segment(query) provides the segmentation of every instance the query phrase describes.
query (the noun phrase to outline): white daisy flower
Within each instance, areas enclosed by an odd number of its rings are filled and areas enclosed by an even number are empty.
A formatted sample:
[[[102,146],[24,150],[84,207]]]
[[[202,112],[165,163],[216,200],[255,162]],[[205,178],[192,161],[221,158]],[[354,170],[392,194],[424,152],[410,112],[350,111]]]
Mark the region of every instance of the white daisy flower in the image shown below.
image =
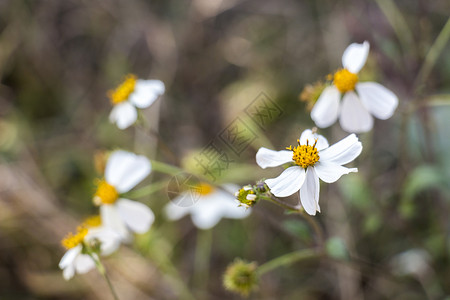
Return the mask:
[[[323,128],[331,126],[339,118],[341,127],[346,131],[355,133],[366,132],[372,129],[373,125],[373,117],[384,120],[390,118],[393,114],[398,104],[398,98],[393,92],[378,83],[372,82],[366,82],[360,83],[357,74],[365,64],[369,51],[369,43],[366,41],[361,44],[354,43],[348,46],[342,57],[342,63],[344,68],[337,71],[333,77],[333,85],[324,89],[311,112],[311,117],[318,127]],[[341,95],[343,95],[341,104]]]
[[[116,89],[109,92],[109,97],[112,104],[114,106],[109,116],[110,123],[116,124],[119,129],[126,129],[137,121],[137,108],[141,109],[149,107],[157,98],[165,92],[165,87],[163,82],[158,80],[143,80],[139,79],[134,75],[129,74],[125,79],[123,83],[119,85]]]
[[[250,214],[251,210],[239,206],[233,194],[239,189],[238,185],[228,184],[221,185],[223,189],[217,188],[205,183],[201,183],[192,190],[183,192],[166,205],[164,209],[167,216],[170,220],[178,220],[190,213],[192,221],[197,228],[206,230],[212,228],[219,223],[222,218],[241,219],[246,217]],[[189,206],[182,206],[185,202],[193,203]]]
[[[154,215],[151,209],[147,206],[141,203],[120,197],[124,193],[129,191],[151,173],[151,162],[144,156],[139,156],[129,152],[119,150],[113,152],[108,159],[105,170],[105,177],[98,182],[98,187],[93,199],[95,204],[100,206],[100,214],[104,225],[114,230],[121,236],[124,241],[128,241],[131,237],[130,232],[141,233],[147,232],[154,220]]]
[[[88,218],[81,226],[78,227],[76,234],[69,233],[62,241],[62,245],[67,249],[58,266],[63,270],[63,277],[67,280],[71,279],[75,274],[75,273],[82,274],[86,273],[95,267],[95,263],[92,257],[86,253],[86,247],[90,248],[95,246],[98,241],[100,244],[100,255],[109,255],[118,249],[120,245],[120,236],[112,230],[101,225],[101,221],[99,216]],[[91,253],[97,260],[98,258],[97,253]]]
[[[297,147],[288,147],[287,150],[275,151],[264,148],[260,148],[256,155],[257,164],[264,169],[268,167],[274,167],[289,163],[294,163],[295,165],[289,167],[283,171],[279,177],[265,180],[265,182],[270,189],[271,193],[278,197],[286,197],[291,195],[300,190],[300,198],[301,204],[307,213],[311,215],[315,215],[316,211],[320,212],[319,201],[319,193],[320,189],[319,178],[323,181],[329,183],[335,182],[343,175],[352,172],[357,172],[357,168],[348,168],[341,166],[354,160],[362,152],[362,145],[354,133],[335,144],[329,147],[327,140],[322,136],[314,133],[310,130],[306,130],[301,134]]]

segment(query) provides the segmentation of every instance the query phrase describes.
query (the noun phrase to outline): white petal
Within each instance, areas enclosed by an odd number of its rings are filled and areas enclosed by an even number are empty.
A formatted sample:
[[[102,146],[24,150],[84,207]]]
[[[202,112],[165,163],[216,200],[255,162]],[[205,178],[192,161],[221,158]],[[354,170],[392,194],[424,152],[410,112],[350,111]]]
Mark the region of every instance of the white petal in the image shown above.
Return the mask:
[[[313,167],[308,167],[306,174],[306,178],[304,183],[300,189],[300,197],[301,203],[306,212],[310,215],[315,215],[316,211],[320,211],[318,204],[319,201],[320,185],[318,176],[317,176]]]
[[[115,123],[119,129],[123,129],[122,130],[127,128],[136,122],[137,118],[137,111],[135,107],[129,102],[125,101],[114,106],[109,116],[109,119],[111,123]]]
[[[147,206],[139,202],[126,199],[119,199],[116,204],[118,212],[127,225],[133,232],[140,233],[144,233],[148,231],[150,227],[153,223],[155,218],[154,214],[151,209]]]
[[[393,114],[398,104],[398,99],[396,95],[391,91],[383,86],[377,83],[373,82],[367,82],[363,83],[356,84],[356,89],[363,104],[369,111],[373,115],[377,118],[384,120],[390,118]]]
[[[262,147],[261,147],[256,154],[256,161],[259,166],[264,169],[268,167],[275,167],[293,161],[292,159],[293,155],[292,151],[285,150],[277,151],[272,150]]]
[[[89,255],[83,254],[76,256],[75,265],[75,269],[78,274],[82,274],[86,273],[92,269],[95,268],[95,263],[92,258]]]
[[[63,256],[59,264],[59,268],[63,269],[69,266],[70,265],[72,265],[77,255],[81,253],[82,247],[81,245],[77,245],[77,246],[66,251],[66,252]]]
[[[191,209],[191,218],[194,224],[197,228],[204,229],[209,229],[215,226],[220,221],[223,216],[223,212],[220,206],[217,205],[217,202],[213,201],[209,201],[204,199],[200,199]]]
[[[102,225],[112,230],[118,234],[124,242],[128,242],[131,238],[130,234],[126,226],[124,221],[120,215],[115,205],[100,205],[100,213],[102,221]]]
[[[75,274],[75,269],[74,265],[71,265],[64,268],[63,272],[63,276],[65,280],[68,280],[72,278]]]
[[[246,217],[250,214],[251,210],[241,206],[240,207],[235,198],[232,194],[226,192],[226,191],[219,190],[216,192],[211,194],[208,201],[215,201],[218,208],[222,211],[223,217],[235,219],[241,219]]]
[[[165,207],[164,206],[164,211],[168,219],[174,221],[174,220],[178,220],[182,218],[186,215],[190,213],[190,209],[192,205],[195,205],[195,201],[199,200],[197,199],[193,199],[193,197],[187,193],[181,193],[180,195],[171,200],[171,202],[167,203]],[[186,205],[188,200],[189,202],[190,206],[183,206],[183,204]],[[177,203],[181,203],[178,206]]]
[[[298,166],[294,166],[288,168],[281,173],[278,177],[271,179],[264,180],[268,186],[273,194],[278,197],[286,197],[291,195],[298,191],[302,185],[305,179],[305,170]]]
[[[328,162],[317,162],[314,167],[316,172],[316,173],[321,180],[328,183],[332,183],[336,181],[343,175],[348,174],[352,172],[358,172],[357,168],[348,168],[341,166],[340,165]]]
[[[362,145],[355,134],[352,134],[348,136],[330,147],[319,152],[320,162],[329,162],[337,164],[342,165],[346,164],[352,161],[359,156],[362,150]]]
[[[330,126],[335,123],[338,117],[339,111],[339,107],[340,93],[338,89],[334,86],[330,86],[325,88],[311,111],[311,118],[319,128],[325,128]]]
[[[354,92],[348,92],[344,95],[341,109],[340,122],[342,128],[346,131],[351,133],[355,133],[366,132],[372,129],[373,125],[373,119],[366,108],[362,104],[360,100]]]
[[[342,59],[342,63],[344,67],[349,71],[353,73],[358,73],[364,65],[367,59],[370,47],[369,43],[366,40],[363,44],[353,43],[347,47],[343,54]]]
[[[128,191],[144,179],[151,171],[151,162],[144,156],[139,156],[133,153],[120,150],[113,152],[108,160],[105,171],[105,177],[107,182],[115,187],[119,193],[123,193]]]
[[[150,106],[160,95],[164,93],[165,89],[164,83],[159,80],[138,80],[136,84],[134,92],[130,96],[129,101],[139,108],[146,108]]]
[[[101,244],[101,254],[105,256],[109,255],[114,252],[119,248],[120,244],[120,235],[112,229],[102,226],[90,228],[85,238],[86,241],[89,242],[94,240],[98,240]]]
[[[317,139],[316,149],[321,150],[327,148],[329,145],[327,139],[321,135],[314,133],[309,129],[303,131],[301,135],[299,140],[301,145],[306,145],[308,141],[309,145],[310,145],[314,144],[316,139]]]

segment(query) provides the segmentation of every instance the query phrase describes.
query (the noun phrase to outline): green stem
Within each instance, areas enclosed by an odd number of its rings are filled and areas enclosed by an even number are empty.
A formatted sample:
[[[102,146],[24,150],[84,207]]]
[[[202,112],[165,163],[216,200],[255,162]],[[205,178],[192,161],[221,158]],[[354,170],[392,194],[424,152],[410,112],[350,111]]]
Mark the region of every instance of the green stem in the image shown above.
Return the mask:
[[[211,253],[213,235],[212,234],[213,230],[197,230],[197,240],[195,252],[195,261],[194,282],[195,286],[201,291],[205,291],[206,289],[209,277],[209,269]]]
[[[390,24],[394,30],[400,42],[402,50],[404,54],[411,52],[413,44],[413,33],[409,28],[407,23],[396,4],[394,0],[376,0],[377,5],[378,5]]]
[[[116,293],[114,288],[111,282],[107,273],[106,272],[105,268],[98,257],[97,257],[91,253],[87,254],[92,258],[99,272],[103,277],[107,283],[108,286],[115,300],[120,300],[117,294]]]
[[[156,171],[170,175],[176,175],[182,172],[183,172],[183,170],[177,167],[161,162],[153,160],[151,162],[153,171]]]
[[[160,190],[166,186],[167,185],[167,181],[165,180],[161,181],[150,184],[149,185],[137,190],[129,192],[123,195],[126,197],[133,198],[138,198],[150,195]]]
[[[322,228],[319,225],[311,216],[307,214],[300,208],[284,202],[272,195],[267,196],[265,195],[261,195],[260,198],[266,200],[270,201],[285,209],[286,209],[292,212],[300,214],[303,218],[310,226],[312,228],[316,235],[317,241],[318,246],[323,246],[324,242],[324,236]]]
[[[263,264],[257,268],[257,272],[259,276],[272,270],[282,266],[290,265],[296,262],[314,258],[317,258],[323,254],[315,249],[303,249],[298,251],[297,251],[286,254],[269,261]]]
[[[425,60],[417,76],[415,84],[417,88],[426,80],[435,64],[438,58],[444,49],[447,43],[450,38],[450,18],[449,18],[441,31],[433,44],[426,55]]]

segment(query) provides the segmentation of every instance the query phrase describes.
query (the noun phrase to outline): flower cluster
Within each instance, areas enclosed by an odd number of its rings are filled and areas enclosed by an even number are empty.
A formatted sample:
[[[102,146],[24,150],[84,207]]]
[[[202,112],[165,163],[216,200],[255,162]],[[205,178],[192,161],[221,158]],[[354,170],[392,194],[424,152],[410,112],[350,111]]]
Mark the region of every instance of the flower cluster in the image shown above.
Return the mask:
[[[64,279],[70,279],[76,273],[85,273],[95,267],[95,262],[99,255],[108,255],[117,250],[121,242],[128,242],[131,238],[131,232],[142,233],[148,231],[154,220],[154,214],[145,204],[123,198],[122,195],[130,190],[151,173],[151,163],[146,157],[137,155],[126,151],[119,150],[111,153],[106,164],[104,178],[97,181],[97,189],[92,200],[100,209],[100,215],[88,219],[79,226],[76,234],[69,233],[61,243],[67,250],[59,265],[63,271]]]
[[[73,277],[75,273],[85,273],[99,265],[100,256],[109,255],[118,249],[121,243],[130,241],[133,233],[144,233],[148,231],[154,220],[154,214],[149,207],[141,203],[126,198],[125,194],[147,177],[151,171],[151,162],[144,156],[121,150],[111,152],[108,157],[104,153],[96,155],[95,166],[98,172],[103,173],[103,178],[96,180],[97,188],[93,196],[93,203],[99,207],[99,215],[86,220],[77,228],[77,232],[68,234],[62,241],[62,245],[67,249],[58,266],[63,270],[63,276],[67,280]],[[136,122],[138,113],[136,108],[147,108],[166,90],[164,84],[158,80],[141,80],[133,75],[128,75],[123,82],[115,89],[109,92],[109,97],[113,108],[109,117],[110,121],[116,124],[120,129],[124,129]]]

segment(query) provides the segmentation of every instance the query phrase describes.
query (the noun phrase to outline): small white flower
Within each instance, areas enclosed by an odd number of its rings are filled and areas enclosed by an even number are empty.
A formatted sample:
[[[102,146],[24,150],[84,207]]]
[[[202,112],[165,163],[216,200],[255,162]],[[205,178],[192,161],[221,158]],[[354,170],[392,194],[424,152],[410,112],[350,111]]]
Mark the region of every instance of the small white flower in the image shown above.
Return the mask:
[[[190,213],[193,222],[196,227],[202,229],[209,229],[217,225],[222,218],[241,219],[246,217],[250,214],[250,210],[243,207],[240,207],[232,193],[240,189],[237,185],[227,184],[222,185],[222,189],[216,188],[206,183],[202,183],[193,191],[187,191],[183,192],[166,205],[164,209],[167,216],[170,220],[178,220]],[[176,204],[185,203],[187,198],[191,198],[192,205],[184,207]]]
[[[341,127],[346,131],[355,133],[366,132],[372,129],[373,125],[373,117],[384,120],[390,118],[393,114],[398,104],[398,98],[393,92],[378,83],[372,82],[359,83],[357,74],[366,62],[369,51],[369,43],[366,41],[361,44],[354,43],[348,46],[342,57],[342,63],[344,68],[336,72],[333,77],[333,85],[324,89],[311,112],[311,117],[318,127],[323,128],[331,126],[339,118]],[[342,104],[340,100],[343,93]]]
[[[126,129],[137,121],[137,108],[141,109],[149,107],[157,98],[165,92],[165,88],[164,83],[158,80],[142,80],[133,75],[128,75],[123,83],[114,90],[109,93],[110,101],[114,106],[109,116],[110,123],[116,123],[119,129]]]
[[[94,225],[90,223],[94,218],[100,220],[100,217],[94,217],[82,224],[78,229],[76,234],[69,234],[62,242],[63,246],[67,248],[67,251],[62,258],[58,266],[63,270],[63,277],[67,280],[71,279],[75,274],[75,273],[82,274],[86,273],[95,267],[95,263],[92,257],[82,251],[84,247],[92,247],[94,243],[100,243],[100,254],[104,256],[109,255],[118,249],[120,245],[120,236],[112,230],[100,225],[102,224]],[[98,260],[98,255],[94,252],[90,254]]]
[[[357,172],[357,168],[348,168],[341,166],[354,160],[362,152],[362,146],[355,134],[352,134],[335,144],[329,147],[327,140],[322,136],[314,133],[310,130],[306,130],[301,134],[297,147],[289,147],[288,150],[274,151],[263,147],[259,149],[256,155],[257,164],[264,169],[268,167],[274,167],[282,165],[286,163],[294,163],[295,165],[289,167],[283,171],[279,177],[265,180],[265,182],[270,189],[271,193],[278,197],[286,197],[291,195],[300,190],[300,196],[301,204],[307,213],[314,216],[318,210],[320,213],[319,200],[319,193],[320,189],[319,178],[323,181],[329,183],[335,182],[343,175],[352,172]]]
[[[124,241],[128,241],[131,237],[129,231],[140,233],[144,233],[148,231],[154,220],[154,215],[151,209],[147,206],[141,203],[120,197],[120,195],[131,190],[135,186],[151,173],[151,162],[144,156],[139,156],[129,152],[119,150],[113,152],[108,159],[105,170],[105,176],[103,180],[99,181],[97,190],[94,196],[94,203],[100,206],[100,214],[102,218],[102,222],[105,226],[114,230],[121,236]]]

